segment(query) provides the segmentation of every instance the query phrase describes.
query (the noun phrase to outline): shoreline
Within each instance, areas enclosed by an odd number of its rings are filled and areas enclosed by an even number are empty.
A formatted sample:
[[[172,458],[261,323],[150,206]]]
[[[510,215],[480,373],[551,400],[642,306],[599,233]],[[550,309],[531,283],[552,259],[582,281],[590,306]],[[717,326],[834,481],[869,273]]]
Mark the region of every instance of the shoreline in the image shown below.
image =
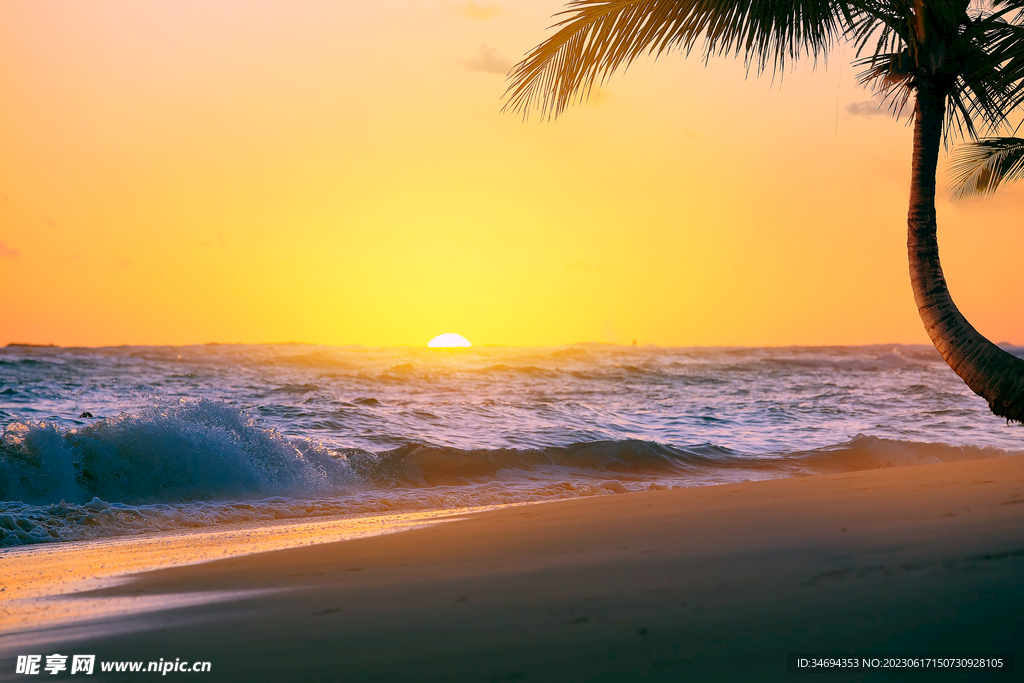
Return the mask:
[[[440,523],[490,508],[482,507],[456,511],[446,510],[392,513],[342,518],[323,517],[308,519],[226,523],[213,530],[206,528],[152,532],[136,535],[14,547],[0,555],[0,637],[16,634],[30,624],[33,630],[45,624],[60,627],[109,616],[117,608],[130,613],[165,608],[158,602],[137,609],[123,599],[116,608],[105,606],[103,599],[89,600],[81,595],[131,581],[136,574],[267,552],[397,533],[420,526]],[[70,554],[75,562],[67,562]]]
[[[699,676],[701,680],[786,679],[785,652],[967,653],[1024,651],[1024,455],[1007,457],[546,502],[461,516],[456,524],[431,525],[394,534],[272,551],[135,574],[112,586],[79,594],[75,599],[150,599],[186,595],[222,599],[73,625],[38,628],[0,636],[0,681],[11,675],[18,642],[97,653],[98,659],[187,659],[211,661],[215,680],[258,680],[268,672],[294,680],[588,680]]]

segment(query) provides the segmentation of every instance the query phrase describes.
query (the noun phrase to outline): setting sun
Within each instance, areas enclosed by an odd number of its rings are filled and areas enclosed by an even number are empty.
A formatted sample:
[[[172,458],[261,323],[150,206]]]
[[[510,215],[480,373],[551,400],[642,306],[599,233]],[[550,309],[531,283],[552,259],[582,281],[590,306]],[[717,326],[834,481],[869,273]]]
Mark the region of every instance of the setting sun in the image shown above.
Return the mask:
[[[469,347],[473,345],[465,338],[459,334],[451,333],[445,333],[435,337],[428,343],[428,347],[435,348]]]

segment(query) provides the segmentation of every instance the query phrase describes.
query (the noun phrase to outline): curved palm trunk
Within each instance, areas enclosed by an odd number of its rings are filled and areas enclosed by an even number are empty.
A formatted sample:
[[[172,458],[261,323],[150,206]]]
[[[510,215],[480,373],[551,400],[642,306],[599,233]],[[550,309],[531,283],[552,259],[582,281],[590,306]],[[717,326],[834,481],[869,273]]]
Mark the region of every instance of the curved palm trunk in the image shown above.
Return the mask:
[[[987,400],[993,413],[1009,420],[1024,422],[1024,361],[1004,351],[978,333],[959,311],[950,297],[940,264],[937,244],[935,199],[936,187],[936,173],[944,116],[944,96],[941,89],[928,83],[918,85],[916,100],[911,188],[908,222],[908,246],[911,281],[919,312],[929,337],[946,362],[965,382],[971,390]]]

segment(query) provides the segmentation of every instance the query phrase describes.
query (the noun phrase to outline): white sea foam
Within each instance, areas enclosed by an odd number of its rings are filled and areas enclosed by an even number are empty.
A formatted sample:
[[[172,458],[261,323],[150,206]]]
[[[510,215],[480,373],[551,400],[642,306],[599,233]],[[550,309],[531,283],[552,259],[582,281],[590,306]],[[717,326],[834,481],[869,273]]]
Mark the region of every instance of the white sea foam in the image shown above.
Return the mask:
[[[334,349],[304,346],[83,349],[0,349],[0,545],[12,545],[243,522],[455,508],[998,456],[1017,451],[1021,429],[994,418],[927,347],[891,347],[759,349],[650,349],[585,345],[560,349],[475,349],[433,356],[419,350]]]

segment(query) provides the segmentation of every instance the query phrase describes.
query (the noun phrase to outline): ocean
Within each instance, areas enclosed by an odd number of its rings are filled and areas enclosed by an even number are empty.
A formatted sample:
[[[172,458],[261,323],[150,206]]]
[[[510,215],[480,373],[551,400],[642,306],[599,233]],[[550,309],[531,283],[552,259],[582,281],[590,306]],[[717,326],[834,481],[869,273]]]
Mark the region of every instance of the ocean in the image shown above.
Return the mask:
[[[898,345],[764,348],[672,348],[586,344],[547,348],[474,347],[467,349],[336,347],[289,344],[86,348],[10,346],[0,351],[0,546],[96,539],[151,532],[185,532],[224,525],[467,508],[1001,456],[1023,452],[1024,428],[991,415],[984,401],[970,392],[931,347]],[[1024,348],[1005,347],[1023,358]]]

